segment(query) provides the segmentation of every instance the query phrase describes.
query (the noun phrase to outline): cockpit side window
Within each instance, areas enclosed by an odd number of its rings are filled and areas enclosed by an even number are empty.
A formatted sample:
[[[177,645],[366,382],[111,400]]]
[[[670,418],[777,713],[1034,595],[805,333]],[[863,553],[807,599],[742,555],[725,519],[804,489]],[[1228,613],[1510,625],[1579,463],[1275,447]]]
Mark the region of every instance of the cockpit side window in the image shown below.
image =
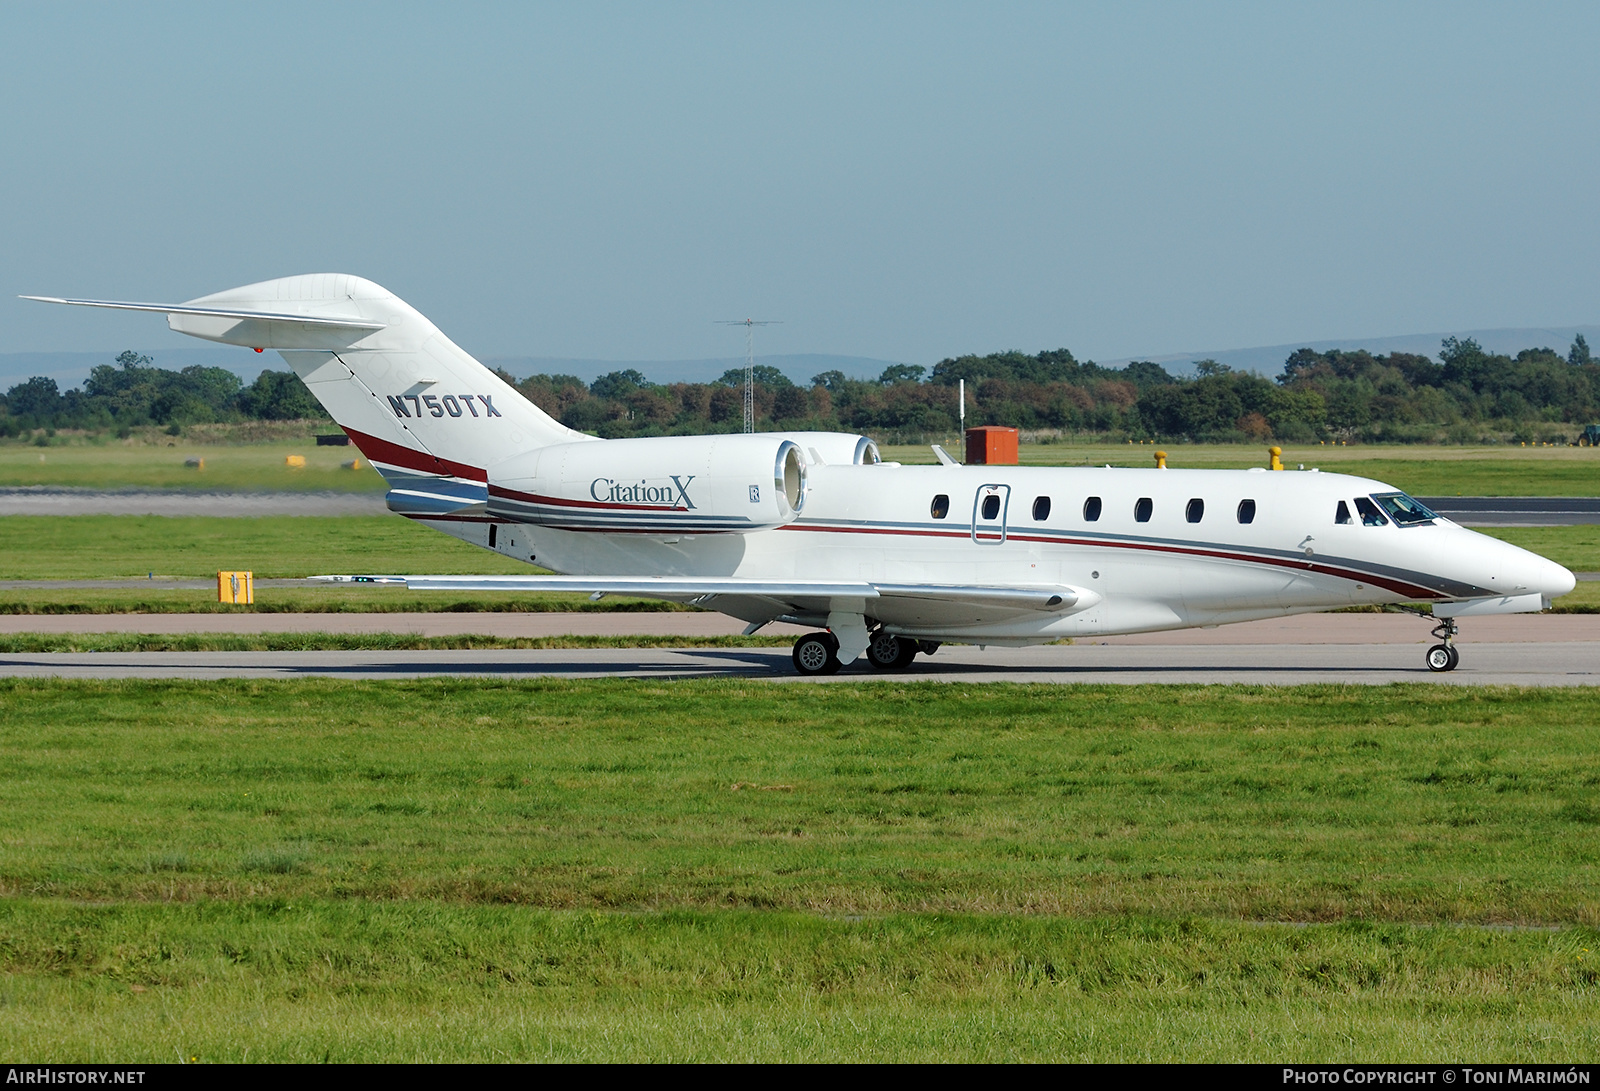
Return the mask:
[[[1340,499],[1337,504],[1335,523],[1339,525],[1344,525],[1353,523],[1350,511],[1346,501]]]
[[[1431,525],[1438,516],[1419,502],[1403,493],[1391,493],[1389,494],[1372,494],[1372,499],[1386,511],[1396,525],[1404,527],[1408,526]]]
[[[1355,502],[1356,508],[1361,517],[1363,525],[1370,527],[1385,526],[1389,522],[1371,500],[1365,497],[1356,497]]]

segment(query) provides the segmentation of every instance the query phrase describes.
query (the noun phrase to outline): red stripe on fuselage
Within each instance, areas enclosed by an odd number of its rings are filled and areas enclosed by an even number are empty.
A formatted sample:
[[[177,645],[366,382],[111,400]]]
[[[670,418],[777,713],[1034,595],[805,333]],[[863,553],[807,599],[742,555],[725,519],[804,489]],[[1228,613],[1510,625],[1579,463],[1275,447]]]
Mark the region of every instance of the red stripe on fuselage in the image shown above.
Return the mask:
[[[419,472],[459,477],[469,480],[487,482],[486,469],[441,458],[355,430],[347,426],[340,426],[369,460],[383,462]]]

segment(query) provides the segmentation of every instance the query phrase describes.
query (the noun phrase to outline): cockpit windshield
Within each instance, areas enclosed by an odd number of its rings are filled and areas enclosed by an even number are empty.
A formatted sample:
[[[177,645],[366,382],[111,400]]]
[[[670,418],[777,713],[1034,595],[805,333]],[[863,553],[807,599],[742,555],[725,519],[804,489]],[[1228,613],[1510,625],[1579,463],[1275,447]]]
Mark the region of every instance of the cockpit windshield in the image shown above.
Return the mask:
[[[1402,493],[1372,494],[1372,499],[1384,509],[1397,526],[1431,525],[1439,516],[1418,501]]]

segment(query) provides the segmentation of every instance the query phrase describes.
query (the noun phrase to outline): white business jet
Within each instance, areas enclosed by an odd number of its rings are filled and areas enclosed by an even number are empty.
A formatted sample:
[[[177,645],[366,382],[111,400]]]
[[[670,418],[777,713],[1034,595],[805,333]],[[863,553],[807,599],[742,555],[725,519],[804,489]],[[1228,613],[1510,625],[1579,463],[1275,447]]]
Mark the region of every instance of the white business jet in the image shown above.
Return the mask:
[[[1230,623],[1366,604],[1431,603],[1437,643],[1425,653],[1428,670],[1454,670],[1458,616],[1539,611],[1576,585],[1570,571],[1534,554],[1458,526],[1383,482],[1333,473],[960,466],[938,449],[939,466],[905,466],[881,461],[874,442],[858,434],[803,432],[601,440],[561,426],[447,338],[424,316],[380,286],[353,275],[317,274],[271,280],[172,305],[39,297],[48,302],[164,313],[172,330],[213,341],[278,352],[389,483],[389,509],[479,546],[562,574],[516,576],[346,576],[327,579],[404,584],[416,590],[576,591],[629,594],[690,603],[747,621],[749,633],[775,620],[816,628],[796,642],[792,661],[802,675],[830,674],[864,654],[873,667],[901,670],[945,641],[1007,646]]]

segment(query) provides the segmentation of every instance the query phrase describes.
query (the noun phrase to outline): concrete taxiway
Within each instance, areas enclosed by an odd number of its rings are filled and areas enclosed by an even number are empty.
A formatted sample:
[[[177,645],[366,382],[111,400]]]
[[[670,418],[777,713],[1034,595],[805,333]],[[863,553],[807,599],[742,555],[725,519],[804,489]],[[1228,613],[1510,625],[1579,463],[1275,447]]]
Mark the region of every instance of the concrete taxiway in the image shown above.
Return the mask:
[[[1423,650],[1432,640],[1425,620],[1394,614],[1334,614],[1275,619],[1219,628],[1111,637],[1096,642],[1017,649],[946,646],[902,673],[873,671],[863,660],[824,681],[895,680],[1102,683],[1384,684],[1398,682],[1563,686],[1600,684],[1600,615],[1515,615],[1464,620],[1459,669],[1438,675],[1423,667]],[[0,655],[0,676],[19,677],[211,679],[325,677],[375,679],[476,676],[504,679],[628,677],[737,677],[797,681],[786,648],[724,648],[716,649],[636,649],[290,652],[37,653]],[[528,636],[578,633],[706,635],[737,631],[739,623],[716,615],[692,613],[610,614],[212,615],[133,615],[3,618],[10,631],[235,632],[312,631]]]
[[[946,647],[903,672],[879,672],[859,662],[836,675],[815,681],[1249,684],[1256,685],[1433,683],[1465,685],[1574,686],[1600,684],[1600,642],[1556,644],[1476,644],[1463,648],[1460,668],[1438,675],[1423,668],[1421,650],[1388,645],[1098,645],[1017,649]],[[16,654],[0,655],[0,676],[99,679],[291,679],[295,678],[394,679],[483,677],[497,680],[716,677],[799,682],[786,648],[605,650],[499,651]]]

